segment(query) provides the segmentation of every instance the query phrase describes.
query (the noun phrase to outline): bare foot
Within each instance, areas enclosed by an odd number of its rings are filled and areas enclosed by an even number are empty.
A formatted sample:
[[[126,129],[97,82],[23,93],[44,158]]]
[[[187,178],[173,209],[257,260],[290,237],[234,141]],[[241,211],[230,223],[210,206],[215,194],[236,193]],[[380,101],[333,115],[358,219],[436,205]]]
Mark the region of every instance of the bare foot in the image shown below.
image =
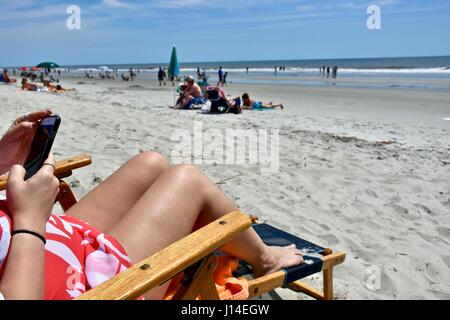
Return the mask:
[[[267,247],[267,251],[264,257],[261,258],[262,263],[257,266],[253,266],[254,274],[258,277],[277,272],[283,269],[293,267],[299,265],[303,263],[303,256],[301,251],[297,249],[295,245],[292,245],[287,247]]]

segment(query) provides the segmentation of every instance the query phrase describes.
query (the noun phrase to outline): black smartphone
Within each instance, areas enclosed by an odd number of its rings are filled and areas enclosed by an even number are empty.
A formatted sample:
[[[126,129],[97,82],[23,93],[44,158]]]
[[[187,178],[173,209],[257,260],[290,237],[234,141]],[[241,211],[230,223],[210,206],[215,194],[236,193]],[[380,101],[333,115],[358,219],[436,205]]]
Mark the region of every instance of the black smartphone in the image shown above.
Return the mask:
[[[26,171],[25,180],[29,179],[33,176],[41,169],[48,157],[52,147],[58,130],[61,122],[61,118],[55,114],[54,116],[44,117],[40,122],[35,135],[32,143],[30,152],[25,163],[24,167]]]

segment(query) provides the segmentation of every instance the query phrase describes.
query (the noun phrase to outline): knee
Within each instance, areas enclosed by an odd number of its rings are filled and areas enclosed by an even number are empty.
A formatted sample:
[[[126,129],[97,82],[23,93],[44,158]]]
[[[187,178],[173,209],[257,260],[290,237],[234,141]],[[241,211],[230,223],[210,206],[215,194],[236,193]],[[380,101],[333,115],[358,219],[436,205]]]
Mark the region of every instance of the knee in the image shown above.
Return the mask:
[[[200,169],[192,165],[187,165],[183,164],[185,165],[179,165],[175,166],[172,168],[172,172],[175,176],[176,178],[181,180],[188,181],[190,185],[192,185],[197,189],[199,188],[202,183],[204,183],[206,177],[204,175]]]
[[[170,164],[168,160],[162,155],[156,152],[148,151],[149,152],[144,152],[134,157],[131,161],[137,166],[138,166],[145,171],[149,170],[154,171],[162,172],[170,168]]]

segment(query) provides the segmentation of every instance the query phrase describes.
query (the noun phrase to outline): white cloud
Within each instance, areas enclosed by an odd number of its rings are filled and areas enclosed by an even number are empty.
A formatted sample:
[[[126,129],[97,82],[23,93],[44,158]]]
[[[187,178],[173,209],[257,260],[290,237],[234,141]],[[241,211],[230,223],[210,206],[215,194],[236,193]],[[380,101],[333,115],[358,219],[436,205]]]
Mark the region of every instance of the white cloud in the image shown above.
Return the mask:
[[[118,8],[122,8],[129,9],[133,7],[132,5],[128,3],[122,2],[119,0],[102,0],[102,4],[109,7]]]

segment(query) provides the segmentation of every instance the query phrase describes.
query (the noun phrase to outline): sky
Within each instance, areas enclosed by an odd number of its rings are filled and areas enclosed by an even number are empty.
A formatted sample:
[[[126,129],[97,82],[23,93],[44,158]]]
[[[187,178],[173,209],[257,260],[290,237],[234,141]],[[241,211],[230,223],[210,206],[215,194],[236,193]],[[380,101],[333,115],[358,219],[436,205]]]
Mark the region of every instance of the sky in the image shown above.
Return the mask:
[[[157,63],[168,62],[172,46],[177,45],[180,62],[235,61],[345,58],[427,56],[450,55],[450,1],[446,0],[249,0],[150,0],[146,1],[126,0],[70,0],[66,1],[46,0],[0,0],[0,66],[34,65],[43,61],[53,61],[63,65],[139,63]],[[370,17],[366,9],[371,5],[378,5],[381,10],[381,30],[368,30],[366,21]],[[81,11],[81,29],[69,30],[65,24],[70,15],[66,11],[70,5],[77,5]]]

